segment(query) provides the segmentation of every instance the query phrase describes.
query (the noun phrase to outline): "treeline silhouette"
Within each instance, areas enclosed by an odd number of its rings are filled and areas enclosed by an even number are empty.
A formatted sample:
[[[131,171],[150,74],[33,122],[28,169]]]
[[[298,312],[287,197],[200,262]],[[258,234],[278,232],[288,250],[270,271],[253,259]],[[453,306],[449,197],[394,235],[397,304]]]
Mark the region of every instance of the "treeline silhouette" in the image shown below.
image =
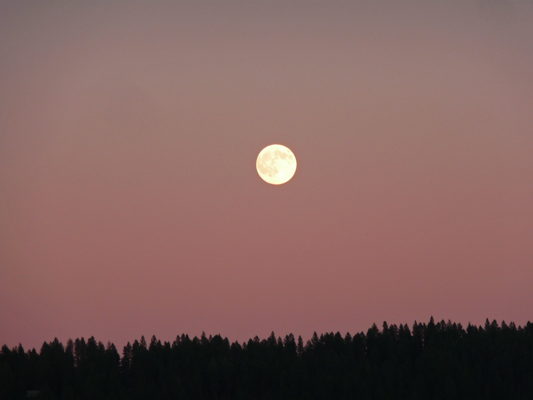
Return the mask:
[[[154,335],[148,344],[144,337],[124,347],[120,355],[114,344],[97,342],[95,338],[70,340],[64,345],[57,340],[43,344],[39,353],[34,349],[26,352],[21,345],[11,349],[4,345],[0,353],[0,396],[2,400],[27,398],[100,400],[129,399],[216,399],[255,399],[259,400],[274,399],[473,399],[533,399],[533,324],[529,322],[523,327],[487,320],[484,328],[470,325],[465,329],[459,324],[443,321],[436,323],[432,317],[428,324],[415,322],[411,329],[406,325],[389,325],[384,321],[381,331],[375,324],[365,333],[343,336],[339,333],[315,334],[306,343],[290,334],[283,338],[273,335],[262,341],[257,337],[241,344],[216,335],[190,338],[183,334],[172,343],[159,341]]]

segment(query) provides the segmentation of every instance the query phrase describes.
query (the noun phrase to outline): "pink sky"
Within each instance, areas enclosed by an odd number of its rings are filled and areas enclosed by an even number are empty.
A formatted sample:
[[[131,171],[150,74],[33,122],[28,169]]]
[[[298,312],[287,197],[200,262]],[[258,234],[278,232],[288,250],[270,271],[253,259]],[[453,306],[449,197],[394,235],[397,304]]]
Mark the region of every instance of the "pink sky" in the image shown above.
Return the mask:
[[[292,333],[308,339],[313,332],[359,332],[386,320],[389,324],[442,319],[482,325],[486,318],[525,324],[533,314],[533,4],[525,1],[489,1],[485,2],[407,2],[400,6],[390,2],[72,2],[3,1],[0,6],[0,344],[40,348],[43,341],[91,336],[121,346],[143,335],[171,341],[179,334],[221,334],[233,341]],[[283,143],[295,153],[299,165],[295,177],[285,185],[271,186],[261,180],[254,167],[259,150],[271,143]]]

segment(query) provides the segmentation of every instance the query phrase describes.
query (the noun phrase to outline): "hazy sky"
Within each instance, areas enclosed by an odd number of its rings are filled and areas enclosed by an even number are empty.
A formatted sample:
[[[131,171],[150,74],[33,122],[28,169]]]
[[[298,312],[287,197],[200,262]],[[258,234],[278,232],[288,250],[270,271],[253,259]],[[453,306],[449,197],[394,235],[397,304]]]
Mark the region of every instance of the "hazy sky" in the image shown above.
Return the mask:
[[[428,1],[280,2],[71,2],[1,1],[0,13],[0,344],[40,348],[43,341],[90,336],[122,346],[144,335],[172,341],[179,333],[225,335],[232,341],[292,333],[308,339],[314,331],[352,333],[367,329],[373,324],[427,322],[430,317],[480,325],[487,319],[525,324],[533,316],[533,2],[521,1]],[[299,166],[293,179],[281,187],[265,184],[256,173],[255,160],[262,147],[274,143],[285,144],[295,153]]]

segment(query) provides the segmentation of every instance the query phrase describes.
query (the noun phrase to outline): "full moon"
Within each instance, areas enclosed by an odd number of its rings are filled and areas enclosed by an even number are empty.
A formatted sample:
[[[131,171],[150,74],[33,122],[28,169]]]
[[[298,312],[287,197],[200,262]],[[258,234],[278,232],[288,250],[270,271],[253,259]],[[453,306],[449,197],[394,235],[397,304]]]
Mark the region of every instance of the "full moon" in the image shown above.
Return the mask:
[[[258,154],[256,165],[257,171],[260,177],[267,183],[275,185],[280,185],[289,181],[295,173],[297,164],[296,159],[292,151],[283,145],[275,144],[266,147]]]

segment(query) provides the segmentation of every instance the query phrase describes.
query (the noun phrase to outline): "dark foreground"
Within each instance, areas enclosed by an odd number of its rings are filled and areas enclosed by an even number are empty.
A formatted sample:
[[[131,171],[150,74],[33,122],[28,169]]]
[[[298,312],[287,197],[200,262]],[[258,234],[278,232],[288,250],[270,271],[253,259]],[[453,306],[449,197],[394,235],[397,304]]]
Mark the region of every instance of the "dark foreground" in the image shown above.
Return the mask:
[[[181,334],[173,343],[162,343],[153,336],[149,345],[142,339],[124,347],[121,356],[113,344],[104,345],[93,338],[69,340],[65,346],[57,340],[43,345],[40,351],[3,347],[0,353],[0,400],[29,398],[106,400],[111,399],[291,399],[410,399],[533,399],[533,323],[520,327],[487,321],[484,327],[469,326],[465,329],[459,324],[443,321],[435,324],[432,318],[428,324],[415,323],[411,329],[406,325],[384,325],[380,331],[375,325],[366,332],[342,337],[338,332],[315,336],[305,344],[291,334],[282,339],[273,334],[266,340],[252,339],[245,343],[231,343],[220,336],[193,338]]]

